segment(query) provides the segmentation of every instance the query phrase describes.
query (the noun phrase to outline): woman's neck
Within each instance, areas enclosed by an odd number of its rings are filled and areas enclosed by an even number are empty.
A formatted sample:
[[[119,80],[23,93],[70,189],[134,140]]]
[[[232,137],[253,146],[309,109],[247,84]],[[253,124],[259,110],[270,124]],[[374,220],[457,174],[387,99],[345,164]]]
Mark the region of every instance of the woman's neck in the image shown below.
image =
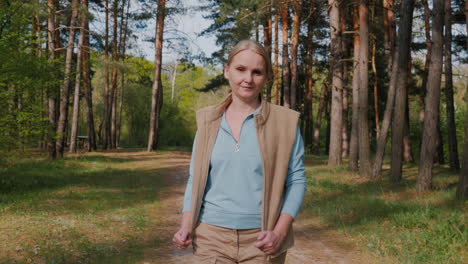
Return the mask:
[[[260,105],[261,104],[259,98],[257,98],[251,101],[245,101],[237,97],[233,94],[232,97],[232,101],[228,108],[232,111],[238,113],[245,115],[247,115],[255,111]]]

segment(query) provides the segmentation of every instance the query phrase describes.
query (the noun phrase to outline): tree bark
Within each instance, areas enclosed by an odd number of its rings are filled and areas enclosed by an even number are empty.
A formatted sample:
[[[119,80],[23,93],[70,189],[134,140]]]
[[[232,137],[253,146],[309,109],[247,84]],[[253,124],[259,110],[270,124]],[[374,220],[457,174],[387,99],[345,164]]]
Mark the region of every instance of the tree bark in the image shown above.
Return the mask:
[[[119,48],[120,58],[122,61],[122,63],[125,63],[126,57],[126,43],[128,32],[128,22],[130,11],[130,0],[128,0],[123,2],[121,12],[120,38],[119,44]],[[118,107],[117,111],[118,113],[118,117],[116,123],[116,147],[118,148],[120,144],[121,129],[123,110],[123,101],[125,81],[125,75],[123,71],[120,75],[120,91]],[[125,3],[127,11],[125,13],[125,7],[124,9]]]
[[[392,71],[392,61],[394,61],[392,57],[394,54],[393,49],[395,48],[396,32],[396,18],[394,10],[395,0],[383,0],[383,13],[384,39],[384,53],[386,58],[388,59],[387,64],[387,72],[390,74]]]
[[[458,154],[458,146],[455,120],[454,97],[453,87],[452,70],[451,48],[452,36],[451,29],[452,31],[451,20],[451,0],[445,0],[445,14],[444,18],[445,22],[445,28],[444,43],[445,47],[444,52],[445,64],[444,62],[445,72],[445,93],[446,103],[447,125],[448,144],[449,154],[449,160],[450,168],[458,172],[460,168]]]
[[[432,171],[433,159],[436,148],[434,135],[435,137],[437,134],[437,123],[439,115],[440,91],[442,68],[443,40],[444,5],[444,0],[433,0],[433,12],[432,35],[433,39],[432,52],[432,59],[429,67],[429,71],[427,88],[424,125],[419,169],[416,187],[418,191],[430,190],[432,183]]]
[[[374,102],[374,114],[375,124],[376,138],[378,138],[380,134],[380,127],[379,112],[380,114],[379,107],[378,82],[378,76],[376,64],[376,38],[372,38],[372,46],[371,61],[373,76],[373,80]],[[376,2],[375,1],[372,3],[371,16],[371,24],[375,24],[375,6]],[[391,52],[389,55],[390,56]]]
[[[272,16],[271,7],[269,7],[266,12],[264,16],[263,23],[263,38],[264,46],[267,51],[269,55],[270,60],[271,62],[272,44],[272,29],[273,31],[272,24]],[[266,97],[268,102],[272,102],[271,101],[272,86],[269,82],[266,88]]]
[[[72,63],[74,45],[75,35],[75,26],[77,18],[78,10],[78,0],[73,0],[71,4],[72,6],[72,16],[70,22],[70,28],[69,32],[67,50],[65,62],[64,80],[62,88],[61,98],[60,105],[60,112],[59,119],[57,127],[57,134],[56,149],[58,157],[63,157],[63,155],[65,144],[65,139],[66,135],[65,133],[68,120],[68,113],[69,93],[70,79]]]
[[[411,32],[414,4],[414,0],[413,0],[403,2],[402,7],[402,19],[401,17],[402,25],[400,26],[399,37],[399,43],[400,53],[398,65],[399,70],[396,83],[395,103],[393,115],[392,132],[392,148],[390,180],[393,182],[400,182],[402,178],[403,148],[404,127],[407,96],[407,83],[409,71],[408,66],[408,62],[410,55]]]
[[[161,81],[162,52],[163,44],[163,36],[165,13],[165,6],[166,0],[158,0],[158,5],[156,22],[155,55],[155,61],[154,80],[152,90],[152,100],[150,122],[150,127],[148,144],[147,151],[150,152],[155,150],[158,146],[159,122],[160,116],[160,112],[162,107],[163,99],[163,93]]]
[[[343,79],[342,55],[340,19],[339,1],[335,0],[327,0],[330,6],[329,10],[330,24],[330,61],[332,76],[332,86],[330,127],[330,140],[328,166],[336,166],[341,164],[342,144],[342,101]]]
[[[92,90],[90,72],[90,57],[89,29],[89,25],[88,14],[86,13],[82,18],[82,22],[81,22],[85,29],[83,33],[85,38],[82,48],[83,64],[83,88],[85,95],[87,107],[87,116],[88,138],[88,151],[92,151],[97,150],[96,137],[95,127],[94,122],[93,105],[92,96]],[[83,5],[86,11],[88,11],[88,0],[82,0]]]
[[[407,105],[405,113],[405,121],[403,135],[404,133],[403,142],[403,161],[407,163],[414,162],[414,159],[411,146],[410,135],[409,109],[409,105],[408,94],[406,97],[406,105]],[[411,79],[410,75],[407,75],[410,77],[407,79]]]
[[[436,147],[436,153],[435,151],[433,162],[438,164],[440,165],[444,165],[445,163],[444,149],[443,142],[443,138],[440,127],[440,115],[437,121],[437,134],[435,143]]]
[[[352,122],[350,142],[349,159],[349,170],[354,171],[358,171],[358,159],[359,147],[358,126],[359,114],[358,116],[359,108],[359,69],[360,69],[359,65],[360,61],[359,54],[360,47],[359,24],[359,11],[358,6],[359,0],[354,0],[356,5],[353,11],[353,31],[355,32],[353,38],[353,69],[352,92]]]
[[[288,44],[289,46],[288,38],[289,22],[288,24],[289,10],[288,3],[284,3],[280,8],[281,19],[282,25],[282,92],[283,90],[282,97],[283,105],[288,108],[291,108],[290,85],[290,68],[289,61]]]
[[[313,153],[318,154],[320,153],[320,133],[322,121],[323,112],[326,110],[328,104],[329,98],[329,94],[328,90],[329,88],[326,83],[324,83],[322,88],[317,115],[316,120],[316,125],[314,126],[314,130]]]
[[[111,117],[110,100],[109,74],[109,0],[105,0],[105,27],[104,50],[104,87],[103,96],[104,110],[102,124],[102,136],[101,134],[102,142],[102,148],[105,150],[109,148],[110,142],[110,121]]]
[[[424,102],[426,94],[426,90],[428,73],[432,55],[432,44],[430,32],[431,29],[430,24],[430,12],[427,0],[421,0],[424,7],[424,17],[426,44],[426,57],[425,64],[422,76],[422,82],[420,92],[420,108],[419,119],[421,127],[422,128],[424,124],[424,116],[425,102]]]
[[[279,75],[279,14],[278,10],[275,9],[274,19],[275,21],[275,29],[274,50],[274,57],[273,76],[274,74],[273,90],[274,98],[273,103],[275,104],[279,104],[280,100]]]
[[[463,154],[462,165],[460,173],[456,196],[458,200],[465,201],[468,199],[468,111],[466,111],[465,122],[465,130],[464,137],[465,141]],[[465,9],[466,29],[466,34],[468,34],[468,0],[465,3]],[[465,93],[466,105],[468,109],[468,85]]]
[[[112,66],[111,85],[111,101],[110,105],[111,109],[111,132],[110,130],[111,138],[111,149],[116,149],[116,124],[117,116],[116,118],[117,98],[117,89],[118,73],[117,68],[115,64],[119,61],[118,42],[118,18],[119,0],[114,0],[113,9],[113,32],[112,55],[112,60],[114,65]]]
[[[291,109],[296,109],[297,94],[298,84],[298,76],[297,59],[299,40],[299,31],[301,26],[300,21],[300,15],[302,7],[302,0],[298,0],[293,2],[293,24],[291,38],[291,60],[292,58],[291,67],[291,76],[290,97]]]
[[[80,100],[80,93],[81,77],[82,69],[81,71],[82,62],[82,58],[83,54],[82,53],[84,41],[84,23],[83,17],[87,15],[81,12],[80,17],[80,28],[81,26],[79,40],[77,51],[76,74],[75,81],[74,99],[73,106],[72,122],[70,140],[70,144],[69,153],[76,153],[76,141],[77,137],[79,116]],[[84,4],[82,1],[80,10],[83,10]]]
[[[56,145],[55,136],[57,123],[56,114],[56,106],[57,100],[56,93],[57,87],[48,87],[48,114],[49,128],[47,140],[48,157],[51,159],[56,159]],[[55,48],[55,7],[54,0],[47,0],[48,10],[48,27],[47,31],[48,41],[48,58],[51,63],[54,63],[56,53]]]
[[[342,127],[342,158],[347,158],[349,151],[348,126],[348,105],[349,105],[348,87],[347,83],[349,78],[348,77],[348,63],[342,63],[343,80],[342,101],[343,112]],[[341,4],[340,17],[340,22],[341,32],[346,32],[346,6]],[[341,43],[343,58],[349,58],[348,46],[347,44],[348,42],[346,38],[342,37],[341,39]]]
[[[33,35],[36,39],[36,45],[37,43],[36,51],[36,55],[39,57],[43,56],[42,55],[42,33],[41,22],[39,17],[36,13],[33,17],[33,20],[36,27],[35,30],[37,34],[38,35]]]
[[[391,63],[392,67],[391,75],[384,116],[381,126],[381,133],[377,143],[377,151],[372,173],[373,178],[380,178],[389,128],[392,123],[392,118],[395,104],[397,87],[405,86],[408,72],[407,70],[408,64],[408,58],[410,54],[411,28],[413,16],[414,0],[404,1],[401,7],[402,15],[398,35],[398,40],[392,56],[393,60]],[[390,178],[391,181],[398,181],[401,179],[395,178],[391,173]],[[402,148],[400,144],[400,157]],[[394,151],[392,146],[392,152]]]
[[[359,127],[358,131],[359,139],[359,172],[361,176],[371,176],[370,146],[369,140],[368,117],[368,49],[369,45],[368,36],[368,13],[367,0],[361,0],[359,7],[359,21],[360,43],[360,61],[359,65],[360,69],[359,77],[360,81],[359,92]]]
[[[171,103],[173,102],[175,94],[175,84],[177,72],[178,63],[177,59],[174,64],[173,71],[171,77]]]
[[[314,0],[310,0],[309,5],[309,14],[307,29],[308,27],[306,46],[305,44],[307,54],[306,61],[306,94],[304,98],[304,106],[305,128],[305,140],[306,146],[312,145],[313,141],[313,129],[314,125],[313,112],[313,106],[312,102],[313,96],[313,66],[312,68],[313,60],[313,22],[314,4]]]

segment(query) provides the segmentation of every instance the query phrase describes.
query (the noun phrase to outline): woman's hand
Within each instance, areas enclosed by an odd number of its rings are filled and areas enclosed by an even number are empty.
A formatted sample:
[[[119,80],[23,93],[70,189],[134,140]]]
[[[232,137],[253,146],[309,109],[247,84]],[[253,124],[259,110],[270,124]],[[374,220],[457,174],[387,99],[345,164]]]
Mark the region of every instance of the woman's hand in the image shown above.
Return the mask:
[[[172,240],[174,245],[179,249],[184,250],[192,243],[192,237],[190,232],[191,228],[190,221],[191,221],[192,213],[190,212],[184,212],[182,216],[181,227],[174,235]]]
[[[177,248],[181,250],[185,250],[192,242],[191,234],[187,228],[180,228],[178,232],[177,231],[173,237],[173,243],[176,247]]]
[[[254,245],[261,250],[267,255],[271,255],[277,252],[284,238],[284,236],[279,236],[281,235],[275,233],[275,231],[262,231],[258,237],[257,236],[257,240]]]
[[[276,253],[286,236],[290,226],[294,220],[292,216],[286,213],[281,213],[276,223],[274,230],[270,231],[265,231],[261,232],[256,241],[254,245],[268,255],[271,255]]]

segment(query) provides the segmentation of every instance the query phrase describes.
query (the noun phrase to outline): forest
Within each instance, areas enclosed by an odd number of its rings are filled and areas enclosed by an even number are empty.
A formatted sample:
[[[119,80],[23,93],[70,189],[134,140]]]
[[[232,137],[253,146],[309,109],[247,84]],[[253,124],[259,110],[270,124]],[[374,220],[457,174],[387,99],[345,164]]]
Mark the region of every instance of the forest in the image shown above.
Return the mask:
[[[310,189],[304,205],[304,215],[315,215],[343,234],[348,233],[361,244],[370,241],[365,248],[375,256],[392,258],[379,263],[459,263],[467,260],[466,201],[468,197],[468,2],[463,0],[238,0],[202,0],[198,1],[160,0],[1,0],[0,9],[0,213],[12,218],[37,201],[34,196],[49,198],[50,193],[66,188],[66,196],[87,194],[73,188],[105,188],[105,181],[114,182],[115,188],[125,190],[121,200],[130,198],[124,216],[141,215],[129,230],[119,230],[114,236],[126,237],[121,248],[101,243],[100,237],[89,237],[84,244],[94,242],[97,246],[40,244],[38,252],[31,236],[20,246],[0,241],[0,263],[65,263],[134,263],[152,254],[136,250],[142,245],[128,234],[144,233],[151,224],[148,215],[130,203],[139,201],[154,202],[148,196],[174,183],[150,178],[145,170],[132,178],[132,161],[146,167],[144,159],[163,160],[149,171],[170,175],[163,165],[166,158],[175,162],[189,155],[196,131],[195,110],[219,102],[230,90],[222,72],[229,51],[239,40],[254,39],[263,45],[271,55],[273,75],[261,93],[265,100],[300,112],[300,127],[306,150]],[[395,245],[405,240],[404,236],[380,240],[358,228],[372,220],[356,220],[359,206],[337,198],[344,207],[323,203],[317,210],[313,204],[338,191],[380,196],[368,204],[361,204],[363,214],[376,215],[375,219],[403,228],[400,235],[409,230],[433,230],[419,236],[412,252]],[[182,18],[198,12],[211,24],[199,30],[198,36],[214,37],[218,49],[206,54],[190,47],[191,39],[176,29]],[[71,209],[59,208],[83,213],[90,206],[113,221],[107,211],[122,206],[107,193],[102,197],[96,194],[107,205],[88,204]],[[154,58],[148,59],[137,52],[143,42],[153,44]],[[413,218],[426,220],[411,222],[408,212],[418,212]],[[142,37],[142,32],[155,32],[150,39]],[[401,210],[405,215],[395,217],[390,212]],[[76,234],[69,235],[70,241],[82,230],[74,226]],[[143,243],[166,243],[149,238]],[[53,209],[44,203],[42,213]],[[143,189],[146,184],[154,185],[151,190]],[[388,205],[396,199],[403,204]],[[429,207],[439,211],[426,214]],[[0,220],[0,229],[9,226]],[[176,59],[168,59],[168,54],[176,54]],[[368,212],[380,206],[383,211]],[[437,256],[430,260],[435,248]]]

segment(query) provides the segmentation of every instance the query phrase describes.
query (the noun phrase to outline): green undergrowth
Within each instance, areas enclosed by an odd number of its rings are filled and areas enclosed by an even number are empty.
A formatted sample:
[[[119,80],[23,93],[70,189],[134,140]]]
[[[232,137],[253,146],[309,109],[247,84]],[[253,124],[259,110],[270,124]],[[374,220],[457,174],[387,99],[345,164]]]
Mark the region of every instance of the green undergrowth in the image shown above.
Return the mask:
[[[140,258],[143,248],[151,246],[143,239],[154,226],[155,221],[150,214],[158,205],[158,192],[164,185],[159,176],[167,171],[156,166],[140,170],[137,161],[99,153],[72,157],[52,161],[39,157],[19,159],[10,162],[8,166],[0,169],[0,264],[28,263],[134,263]],[[145,162],[151,163],[152,156],[148,156]]]
[[[307,173],[308,194],[304,203],[304,214],[319,217],[322,223],[332,229],[336,229],[354,238],[358,244],[363,246],[375,255],[389,257],[396,260],[400,263],[466,263],[467,259],[468,231],[466,223],[467,209],[466,204],[455,201],[455,191],[458,175],[442,167],[434,169],[433,191],[419,194],[415,189],[415,182],[417,174],[417,166],[405,166],[403,174],[403,180],[401,184],[395,185],[388,182],[388,172],[384,170],[384,179],[380,181],[369,181],[347,171],[345,167],[333,168],[327,167],[322,158],[309,156],[306,161]]]

